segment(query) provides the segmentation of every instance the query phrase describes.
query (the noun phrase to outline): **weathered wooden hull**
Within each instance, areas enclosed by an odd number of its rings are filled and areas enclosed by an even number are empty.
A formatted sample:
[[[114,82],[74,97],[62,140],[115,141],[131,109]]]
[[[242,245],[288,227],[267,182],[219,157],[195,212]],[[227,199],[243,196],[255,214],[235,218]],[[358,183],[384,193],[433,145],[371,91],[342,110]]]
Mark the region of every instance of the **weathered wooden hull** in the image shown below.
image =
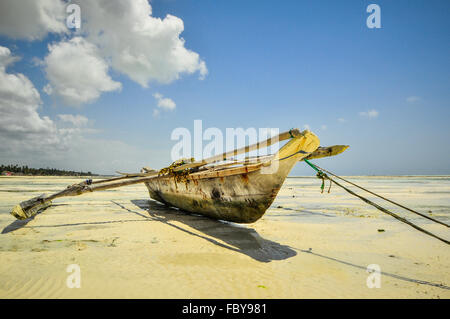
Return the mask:
[[[240,223],[251,223],[260,219],[273,202],[285,179],[295,164],[315,150],[319,144],[318,138],[312,132],[292,140],[283,147],[272,162],[272,170],[267,166],[261,166],[249,171],[239,172],[228,175],[217,171],[217,176],[190,175],[183,179],[177,181],[176,177],[164,176],[153,179],[145,183],[150,193],[150,197],[162,203],[180,208],[185,211],[204,215],[212,218]]]

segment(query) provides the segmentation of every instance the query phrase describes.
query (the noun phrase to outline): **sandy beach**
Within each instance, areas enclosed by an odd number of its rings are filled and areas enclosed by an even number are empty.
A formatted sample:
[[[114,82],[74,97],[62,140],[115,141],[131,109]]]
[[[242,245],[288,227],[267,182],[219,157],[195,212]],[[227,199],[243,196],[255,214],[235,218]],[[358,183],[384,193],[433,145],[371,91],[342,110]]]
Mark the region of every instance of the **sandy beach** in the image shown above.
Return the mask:
[[[241,225],[217,221],[171,209],[150,200],[144,184],[75,197],[56,200],[53,206],[31,220],[17,221],[8,212],[17,203],[43,193],[52,193],[81,180],[76,178],[50,177],[0,177],[0,298],[450,298],[450,249],[447,245],[387,216],[333,185],[330,193],[320,194],[320,180],[313,178],[288,178],[275,201],[263,218],[253,224]],[[351,177],[354,182],[445,222],[450,222],[450,176],[434,177]],[[442,237],[450,239],[448,228],[435,224],[383,203],[387,207]],[[379,265],[381,272],[381,288],[367,288],[367,265]],[[81,288],[67,287],[67,266],[77,264],[81,272]]]

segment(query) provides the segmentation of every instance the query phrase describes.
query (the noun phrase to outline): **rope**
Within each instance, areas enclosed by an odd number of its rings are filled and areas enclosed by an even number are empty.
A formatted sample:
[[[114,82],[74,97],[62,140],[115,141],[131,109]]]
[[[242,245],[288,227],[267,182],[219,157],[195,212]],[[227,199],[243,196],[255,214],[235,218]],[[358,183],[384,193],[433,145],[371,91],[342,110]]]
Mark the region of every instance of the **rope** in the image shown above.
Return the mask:
[[[192,163],[195,161],[194,158],[186,159],[183,158],[173,162],[172,164],[167,167],[163,168],[159,170],[158,175],[159,176],[165,175],[174,176],[177,181],[180,181],[192,172],[196,168],[188,168],[181,170],[177,171],[173,170],[178,167],[188,163]]]
[[[316,165],[314,165],[318,168],[323,171],[327,172],[327,173],[344,181],[367,192],[378,197],[398,206],[423,217],[445,226],[450,227],[449,225],[426,215],[404,206],[391,200],[373,192],[369,190],[351,182],[341,177],[336,175],[331,172]]]
[[[373,206],[379,210],[416,229],[443,242],[450,245],[449,241],[431,233],[424,229],[401,217],[395,214],[362,196],[359,195],[354,192],[346,187],[340,184],[323,172],[322,169],[309,162],[308,160],[304,160],[305,162],[320,174],[321,178],[328,179],[332,182],[339,186],[345,190],[349,193],[359,198],[365,202]],[[333,176],[337,176],[331,173]],[[375,193],[369,192],[371,193],[376,195]],[[356,186],[358,185],[351,183]]]
[[[294,138],[294,134],[293,136],[292,131],[295,129],[290,129],[289,132],[290,138]]]

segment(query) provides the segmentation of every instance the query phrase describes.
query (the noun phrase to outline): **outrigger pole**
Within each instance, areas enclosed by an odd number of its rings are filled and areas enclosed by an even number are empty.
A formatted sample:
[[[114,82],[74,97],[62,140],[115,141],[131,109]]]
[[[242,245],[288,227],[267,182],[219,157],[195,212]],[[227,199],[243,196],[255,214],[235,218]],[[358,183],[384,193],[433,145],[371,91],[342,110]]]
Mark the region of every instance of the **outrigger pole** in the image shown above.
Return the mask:
[[[77,184],[69,185],[66,189],[46,197],[44,194],[26,201],[22,202],[14,207],[11,212],[12,215],[18,219],[22,220],[34,216],[40,211],[49,207],[54,199],[62,197],[72,196],[76,196],[91,192],[104,190],[141,183],[143,183],[153,178],[158,177],[158,172],[154,173],[149,173],[143,178],[141,174],[130,176],[129,175],[96,181],[89,179]]]

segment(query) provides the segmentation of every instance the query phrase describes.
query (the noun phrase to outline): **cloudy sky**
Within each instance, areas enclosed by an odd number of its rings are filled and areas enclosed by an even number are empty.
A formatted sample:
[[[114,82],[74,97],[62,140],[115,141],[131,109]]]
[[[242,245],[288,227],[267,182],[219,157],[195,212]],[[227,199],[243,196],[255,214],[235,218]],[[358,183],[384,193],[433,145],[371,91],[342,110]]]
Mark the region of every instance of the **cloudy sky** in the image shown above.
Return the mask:
[[[274,127],[283,131],[293,127],[309,128],[319,136],[323,145],[348,144],[352,147],[339,157],[319,160],[319,164],[341,174],[450,174],[449,120],[450,116],[450,42],[450,1],[260,1],[156,0],[122,1],[118,0],[78,1],[40,0],[1,0],[0,5],[0,163],[25,164],[34,167],[50,167],[111,173],[116,170],[137,171],[143,166],[159,168],[169,164],[171,148],[176,143],[169,138],[176,127],[193,128],[194,119],[202,119],[204,128],[251,127]],[[368,29],[366,6],[376,2],[381,8],[381,29]],[[66,7],[78,3],[82,20],[80,29],[68,29]],[[299,163],[292,175],[312,175],[311,170]]]

